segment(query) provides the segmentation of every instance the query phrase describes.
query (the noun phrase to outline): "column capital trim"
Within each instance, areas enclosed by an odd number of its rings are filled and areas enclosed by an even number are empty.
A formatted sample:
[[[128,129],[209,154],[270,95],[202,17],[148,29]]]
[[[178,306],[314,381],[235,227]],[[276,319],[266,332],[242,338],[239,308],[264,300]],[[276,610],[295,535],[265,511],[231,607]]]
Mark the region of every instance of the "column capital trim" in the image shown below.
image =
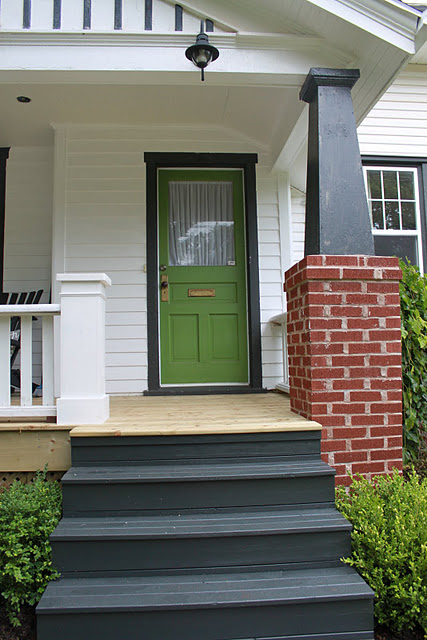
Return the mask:
[[[65,283],[100,283],[106,287],[111,286],[112,282],[110,278],[104,273],[63,273],[61,274],[57,274],[56,278],[58,282]]]
[[[311,68],[306,78],[299,94],[300,100],[307,102],[312,102],[316,95],[319,86],[340,87],[346,87],[351,89],[360,77],[360,73],[359,69],[341,69],[319,68]]]

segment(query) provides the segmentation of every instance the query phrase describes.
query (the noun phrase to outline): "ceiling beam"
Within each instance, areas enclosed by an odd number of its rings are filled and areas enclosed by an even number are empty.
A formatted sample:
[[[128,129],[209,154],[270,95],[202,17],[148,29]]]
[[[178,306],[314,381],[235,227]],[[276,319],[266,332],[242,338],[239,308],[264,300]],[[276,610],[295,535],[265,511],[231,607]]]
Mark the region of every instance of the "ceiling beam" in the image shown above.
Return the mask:
[[[192,64],[184,57],[189,37],[182,34],[113,35],[87,34],[15,34],[0,34],[2,53],[0,60],[0,83],[8,83],[23,80],[30,74],[32,83],[37,82],[35,74],[43,74],[45,82],[50,73],[54,82],[58,82],[59,71],[62,84],[81,82],[132,84],[137,83],[193,85],[199,83],[199,77]],[[212,42],[220,51],[220,57],[207,70],[206,81],[215,86],[267,86],[300,87],[309,68],[321,65],[325,67],[347,66],[350,62],[349,55],[332,47],[322,38],[306,36],[279,36],[275,34],[248,34],[240,36],[224,34],[210,37]]]

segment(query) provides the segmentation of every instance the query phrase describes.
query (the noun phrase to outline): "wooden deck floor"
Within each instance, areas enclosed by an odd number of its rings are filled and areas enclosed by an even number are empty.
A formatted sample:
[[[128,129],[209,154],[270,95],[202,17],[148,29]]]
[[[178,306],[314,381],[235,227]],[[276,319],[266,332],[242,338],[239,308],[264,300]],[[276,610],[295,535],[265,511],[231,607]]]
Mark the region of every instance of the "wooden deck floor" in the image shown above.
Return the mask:
[[[187,396],[137,397],[114,397],[110,398],[111,417],[104,425],[75,427],[71,432],[71,436],[144,435],[163,435],[228,433],[232,432],[289,431],[321,429],[320,425],[291,412],[288,396],[277,393],[266,394]]]
[[[73,437],[104,436],[167,435],[243,433],[252,433],[264,431],[300,431],[321,429],[320,425],[295,414],[290,411],[289,399],[285,394],[267,393],[266,394],[150,397],[136,396],[110,397],[111,416],[106,424],[78,426],[49,423],[40,419],[12,420],[0,420],[0,472],[27,472],[43,469],[46,463],[50,471],[65,471],[71,465],[70,444],[70,432]]]

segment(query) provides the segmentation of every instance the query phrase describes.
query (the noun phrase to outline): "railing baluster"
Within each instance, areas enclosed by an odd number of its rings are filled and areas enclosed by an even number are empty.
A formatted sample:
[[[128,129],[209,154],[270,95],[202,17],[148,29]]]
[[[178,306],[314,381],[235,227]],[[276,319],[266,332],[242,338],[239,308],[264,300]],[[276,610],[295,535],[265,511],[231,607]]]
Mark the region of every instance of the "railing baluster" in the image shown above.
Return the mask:
[[[61,0],[53,0],[53,29],[61,29],[61,16],[62,4]]]
[[[145,0],[145,27],[144,25],[145,30],[147,30],[151,31],[152,29],[152,0]]]
[[[175,7],[175,31],[182,31],[183,29],[183,9],[181,5],[176,4]]]
[[[0,317],[0,406],[5,407],[10,406],[10,319],[9,315],[4,317]]]
[[[32,406],[32,316],[23,316],[21,319],[21,359],[21,406]]]
[[[117,30],[122,30],[122,4],[123,0],[115,0],[114,11],[114,29]]]
[[[83,29],[91,29],[91,0],[84,0],[84,4],[83,23]]]
[[[26,29],[30,29],[31,27],[31,0],[23,0],[23,28]]]
[[[48,406],[52,406],[54,403],[54,377],[53,373],[54,369],[54,354],[53,331],[53,316],[45,316],[42,320],[42,383],[43,405]]]

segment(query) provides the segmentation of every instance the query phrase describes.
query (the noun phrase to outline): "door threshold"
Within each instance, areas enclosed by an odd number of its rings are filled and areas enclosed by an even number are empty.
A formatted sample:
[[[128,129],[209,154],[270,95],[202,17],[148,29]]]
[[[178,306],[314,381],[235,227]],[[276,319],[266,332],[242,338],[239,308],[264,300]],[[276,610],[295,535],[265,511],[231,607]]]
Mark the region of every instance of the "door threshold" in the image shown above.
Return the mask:
[[[229,386],[225,385],[223,386],[190,386],[162,387],[158,389],[148,390],[144,391],[142,395],[149,396],[186,395],[208,395],[231,394],[254,394],[267,393],[267,389],[261,388],[256,388],[248,386]]]

